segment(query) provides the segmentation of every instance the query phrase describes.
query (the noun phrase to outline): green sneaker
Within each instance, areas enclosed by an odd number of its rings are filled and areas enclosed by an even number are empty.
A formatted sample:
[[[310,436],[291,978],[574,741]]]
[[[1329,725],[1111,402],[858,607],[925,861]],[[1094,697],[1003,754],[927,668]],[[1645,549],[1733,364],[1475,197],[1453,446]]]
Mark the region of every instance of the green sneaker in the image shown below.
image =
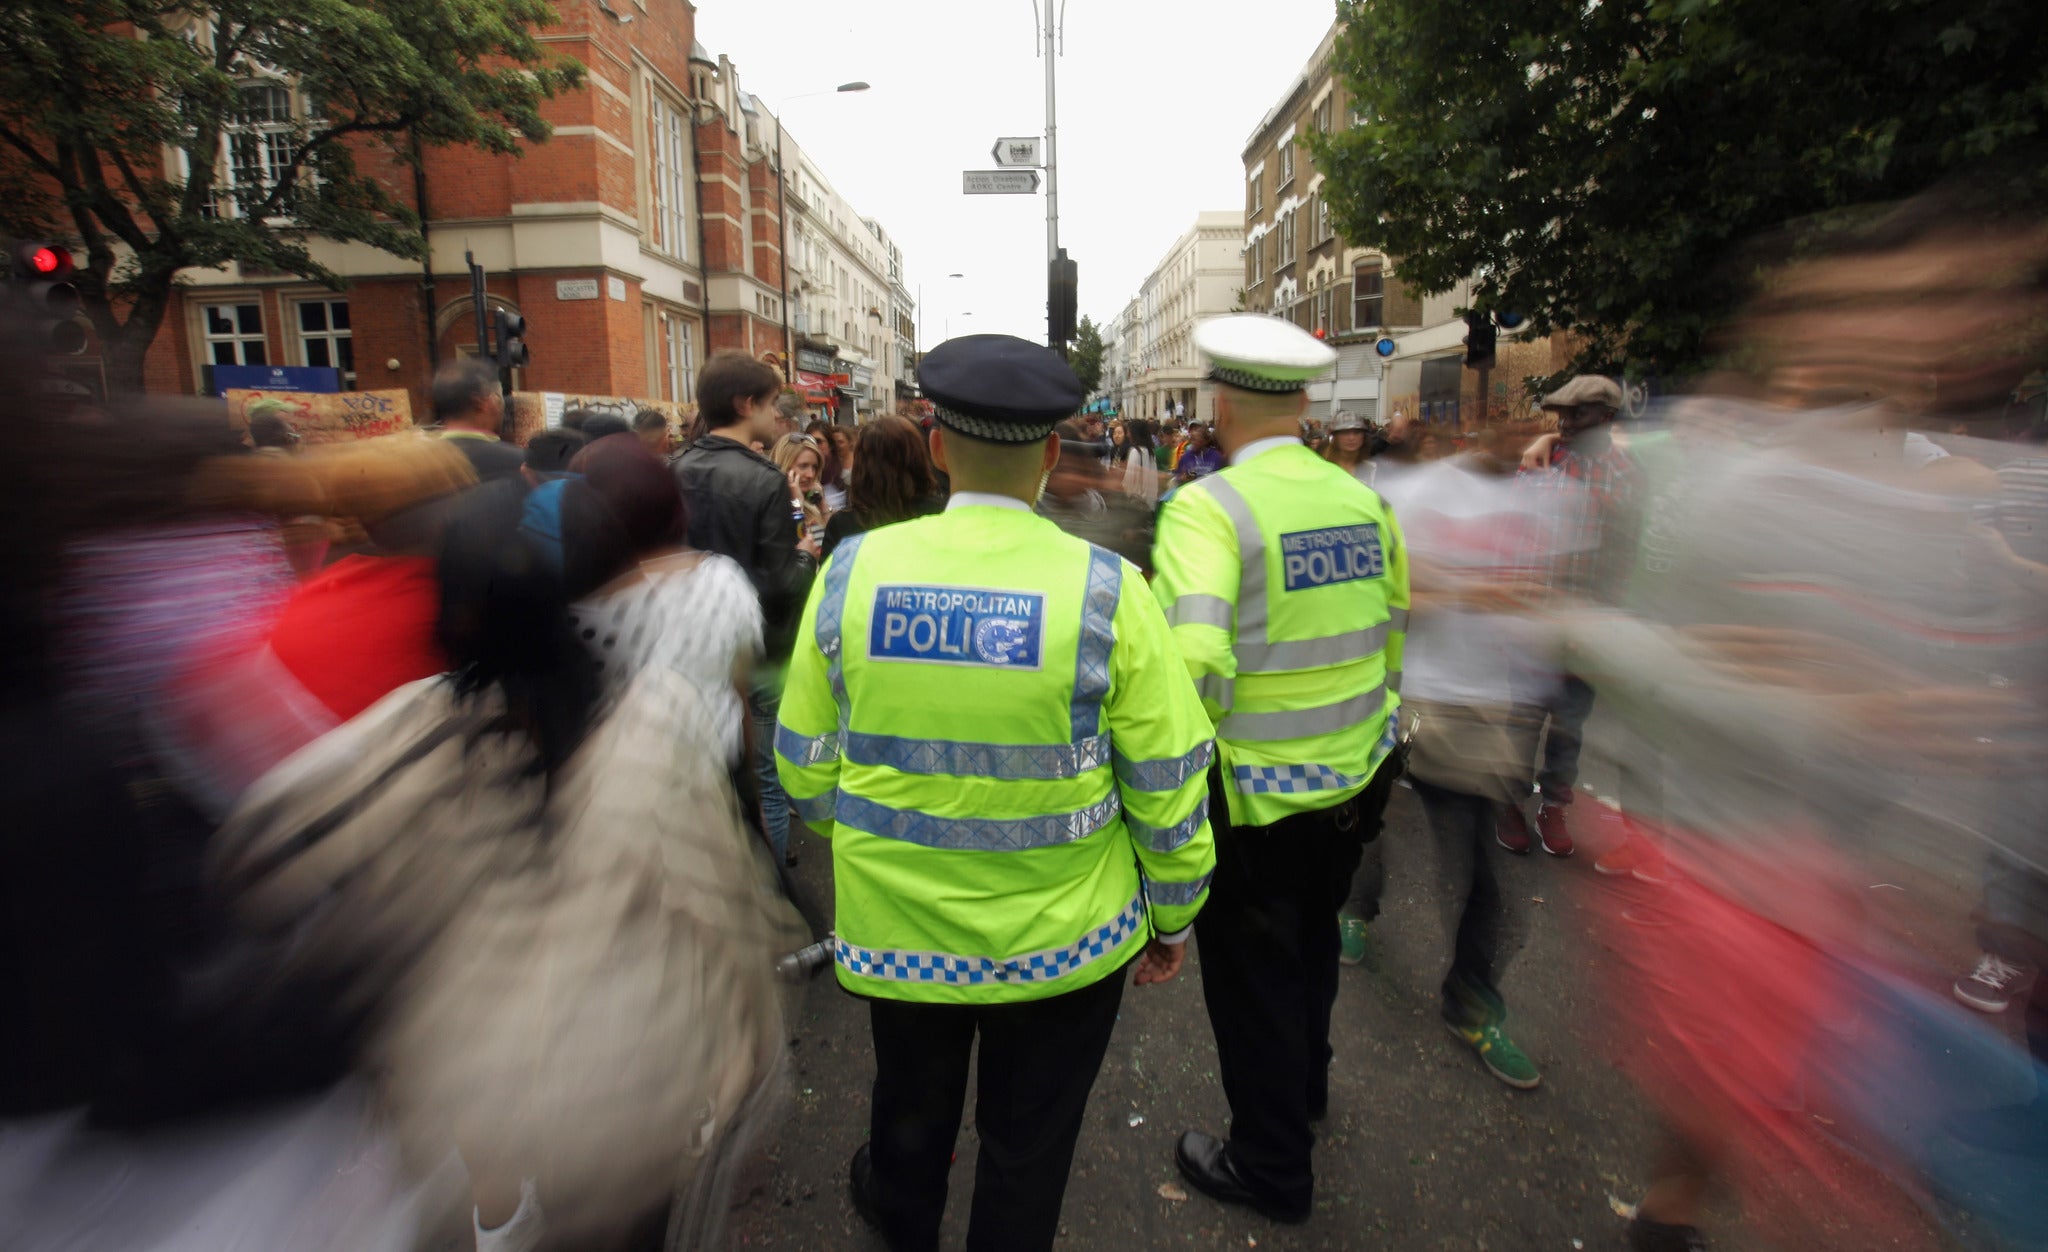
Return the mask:
[[[1367,961],[1369,940],[1368,924],[1364,919],[1340,914],[1339,923],[1341,946],[1339,961],[1341,965],[1354,966],[1363,964]]]
[[[1469,1046],[1493,1075],[1507,1085],[1520,1090],[1530,1090],[1540,1085],[1541,1077],[1537,1067],[1502,1031],[1499,1020],[1490,1018],[1480,1024],[1466,1025],[1446,1020],[1448,1028]]]

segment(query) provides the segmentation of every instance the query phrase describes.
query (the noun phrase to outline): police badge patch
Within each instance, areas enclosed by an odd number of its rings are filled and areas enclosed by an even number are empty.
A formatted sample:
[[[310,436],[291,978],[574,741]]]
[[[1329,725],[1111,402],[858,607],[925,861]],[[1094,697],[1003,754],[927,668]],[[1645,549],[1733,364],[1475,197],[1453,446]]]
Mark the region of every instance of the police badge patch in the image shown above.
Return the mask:
[[[877,587],[870,616],[868,656],[874,660],[948,664],[1036,671],[1041,667],[1045,598],[1042,593],[974,588],[888,584]]]

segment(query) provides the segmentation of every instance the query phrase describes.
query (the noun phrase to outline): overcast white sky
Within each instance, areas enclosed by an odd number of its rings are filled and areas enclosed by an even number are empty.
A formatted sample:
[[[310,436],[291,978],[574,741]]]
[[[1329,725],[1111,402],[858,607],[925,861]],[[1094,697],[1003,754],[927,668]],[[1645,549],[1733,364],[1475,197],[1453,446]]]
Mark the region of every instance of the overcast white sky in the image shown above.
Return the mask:
[[[877,218],[904,252],[912,295],[922,284],[923,345],[969,332],[1006,332],[1041,341],[1045,332],[1045,196],[963,196],[960,172],[994,168],[990,150],[996,138],[1044,132],[1043,62],[1035,58],[1032,0],[699,0],[697,38],[713,56],[728,54],[738,67],[741,84],[783,115],[790,133],[860,213]],[[1329,0],[1070,0],[1065,9],[1065,49],[1058,63],[1060,240],[1079,267],[1080,311],[1100,322],[1115,316],[1199,210],[1242,207],[1242,150],[1253,128],[1299,72],[1335,16]],[[868,93],[780,101],[850,80],[870,81]]]

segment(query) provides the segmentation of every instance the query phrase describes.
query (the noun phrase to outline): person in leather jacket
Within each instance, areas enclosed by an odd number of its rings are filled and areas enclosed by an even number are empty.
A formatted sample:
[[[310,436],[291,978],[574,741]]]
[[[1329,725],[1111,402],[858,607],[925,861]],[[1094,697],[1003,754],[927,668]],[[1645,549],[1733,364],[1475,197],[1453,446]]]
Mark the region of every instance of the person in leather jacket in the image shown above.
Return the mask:
[[[745,570],[759,595],[763,618],[763,656],[748,690],[754,791],[761,828],[777,857],[792,865],[796,856],[789,846],[789,807],[774,766],[773,744],[782,676],[817,568],[818,544],[803,534],[784,472],[748,445],[757,441],[765,446],[776,437],[782,379],[775,369],[740,352],[727,350],[712,355],[698,379],[697,394],[703,430],[671,463],[688,508],[688,546],[730,557]]]

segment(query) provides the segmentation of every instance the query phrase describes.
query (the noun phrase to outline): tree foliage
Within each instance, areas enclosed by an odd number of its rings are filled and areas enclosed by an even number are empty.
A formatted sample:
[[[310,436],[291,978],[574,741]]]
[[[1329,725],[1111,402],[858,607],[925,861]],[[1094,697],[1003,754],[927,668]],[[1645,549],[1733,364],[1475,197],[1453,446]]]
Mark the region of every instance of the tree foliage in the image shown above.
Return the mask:
[[[582,66],[545,52],[532,32],[558,19],[543,0],[0,0],[0,230],[76,243],[85,253],[79,283],[85,310],[105,346],[115,386],[139,390],[143,357],[161,322],[179,272],[238,261],[339,286],[341,281],[308,252],[309,237],[364,243],[409,259],[425,255],[417,216],[357,163],[380,146],[404,163],[429,146],[466,144],[505,154],[548,136],[542,101],[581,81]],[[309,106],[272,125],[266,178],[236,183],[220,158],[223,136],[245,119],[244,87],[266,83],[298,89]]]
[[[1525,313],[1537,334],[1563,328],[1586,336],[1582,367],[1665,374],[1699,367],[1707,334],[1740,298],[1748,276],[1732,261],[1742,243],[1789,223],[1824,224],[1837,209],[1910,195],[1948,179],[2037,208],[2048,196],[2048,3],[2025,0],[1341,0],[1336,65],[1361,115],[1354,127],[1310,140],[1338,233],[1395,257],[1404,282],[1431,294],[1473,277],[1477,307]]]
[[[1104,348],[1099,329],[1088,316],[1083,316],[1076,330],[1075,340],[1069,354],[1069,364],[1080,382],[1085,394],[1092,395],[1097,390],[1102,377]]]

